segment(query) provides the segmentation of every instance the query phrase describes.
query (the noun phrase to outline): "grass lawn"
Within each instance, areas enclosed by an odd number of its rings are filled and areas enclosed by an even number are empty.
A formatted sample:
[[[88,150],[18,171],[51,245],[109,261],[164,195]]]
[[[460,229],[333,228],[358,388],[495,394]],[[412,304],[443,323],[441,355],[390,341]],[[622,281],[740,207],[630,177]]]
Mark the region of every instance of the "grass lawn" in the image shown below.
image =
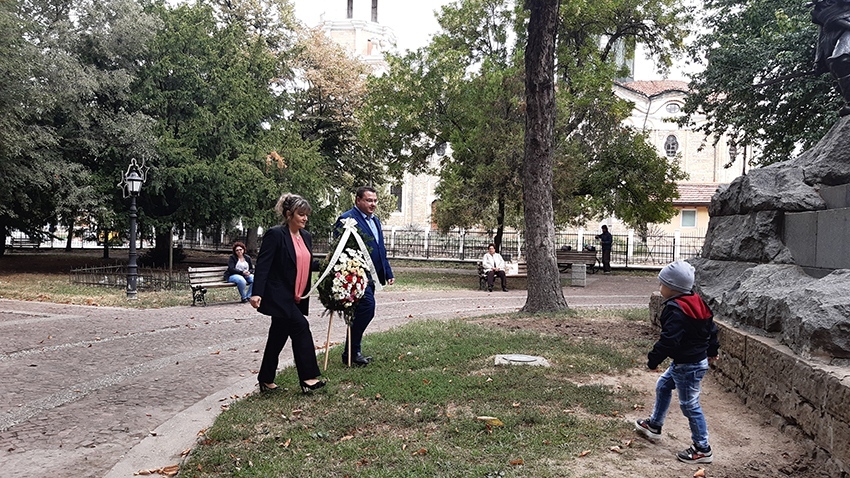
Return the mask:
[[[381,359],[365,368],[342,369],[326,387],[309,395],[300,394],[294,369],[283,370],[278,376],[279,392],[256,394],[235,403],[217,419],[179,472],[182,477],[359,477],[490,476],[570,477],[570,464],[588,452],[600,454],[632,437],[631,427],[618,414],[634,404],[635,391],[586,382],[589,375],[626,373],[648,345],[645,340],[613,344],[528,331],[485,326],[458,320],[419,322],[369,337],[371,350],[381,350]],[[494,351],[546,356],[552,367],[494,366]],[[619,311],[622,321],[634,320],[634,311]]]

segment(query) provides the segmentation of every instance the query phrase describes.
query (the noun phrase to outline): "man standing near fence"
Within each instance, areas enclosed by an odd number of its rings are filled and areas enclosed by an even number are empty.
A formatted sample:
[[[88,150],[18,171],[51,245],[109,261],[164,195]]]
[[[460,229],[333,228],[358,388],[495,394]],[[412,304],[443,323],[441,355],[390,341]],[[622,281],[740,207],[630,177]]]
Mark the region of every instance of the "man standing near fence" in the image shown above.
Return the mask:
[[[394,281],[394,276],[388,260],[380,221],[375,215],[378,199],[376,190],[369,186],[364,186],[357,189],[355,199],[355,206],[341,215],[335,225],[335,235],[340,235],[342,230],[342,220],[346,218],[354,218],[357,222],[358,232],[364,241],[376,270],[377,277],[371,277],[363,297],[357,304],[352,325],[350,329],[350,337],[346,338],[351,341],[351,364],[355,366],[367,366],[371,361],[373,357],[363,355],[361,351],[361,342],[365,331],[375,314],[376,304],[374,296],[375,287],[373,281],[378,280],[383,285],[392,285]],[[343,350],[342,362],[348,366],[348,341]]]
[[[613,236],[608,230],[607,225],[601,225],[602,233],[594,237],[601,242],[603,273],[610,273],[610,263],[613,240]]]

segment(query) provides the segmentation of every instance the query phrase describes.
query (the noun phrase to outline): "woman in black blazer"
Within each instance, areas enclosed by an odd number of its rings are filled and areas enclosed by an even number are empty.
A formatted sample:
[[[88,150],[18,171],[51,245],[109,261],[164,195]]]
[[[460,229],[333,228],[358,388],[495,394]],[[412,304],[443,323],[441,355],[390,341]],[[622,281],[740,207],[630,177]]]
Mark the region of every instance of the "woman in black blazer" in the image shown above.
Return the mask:
[[[274,383],[279,357],[288,337],[292,339],[293,353],[302,391],[306,393],[324,386],[325,382],[319,379],[321,375],[317,361],[313,339],[307,319],[309,298],[300,299],[310,291],[310,271],[318,269],[318,261],[313,261],[311,236],[304,228],[312,210],[309,203],[302,197],[292,194],[283,194],[274,208],[283,220],[283,224],[271,228],[264,234],[255,269],[253,292],[250,302],[260,313],[271,316],[271,325],[258,377],[260,392],[276,391],[279,387]]]

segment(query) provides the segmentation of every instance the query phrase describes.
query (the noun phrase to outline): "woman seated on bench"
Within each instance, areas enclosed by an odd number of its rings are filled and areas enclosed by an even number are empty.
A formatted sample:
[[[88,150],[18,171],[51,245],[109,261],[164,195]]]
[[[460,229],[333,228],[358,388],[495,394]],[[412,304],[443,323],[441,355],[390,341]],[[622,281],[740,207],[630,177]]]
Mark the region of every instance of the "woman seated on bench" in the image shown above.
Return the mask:
[[[506,283],[505,262],[501,255],[495,251],[495,245],[492,243],[488,245],[488,251],[482,259],[482,266],[487,275],[488,292],[492,292],[495,276],[499,276],[501,280],[501,286],[503,291],[507,292]]]
[[[246,247],[244,243],[240,242],[235,242],[232,248],[233,252],[228,261],[228,267],[224,275],[226,281],[236,284],[241,298],[242,304],[248,302],[252,294],[253,281],[254,277],[254,266],[250,257],[245,254]]]

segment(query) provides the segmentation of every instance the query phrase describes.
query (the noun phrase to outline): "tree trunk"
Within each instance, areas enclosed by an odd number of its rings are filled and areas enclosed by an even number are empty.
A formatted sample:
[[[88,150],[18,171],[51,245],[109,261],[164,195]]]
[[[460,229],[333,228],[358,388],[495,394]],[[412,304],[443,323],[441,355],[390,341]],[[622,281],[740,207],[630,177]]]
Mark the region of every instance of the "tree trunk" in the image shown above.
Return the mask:
[[[0,222],[0,256],[5,255],[6,247],[5,241],[8,236],[8,228],[4,222]]]
[[[525,60],[526,76],[526,122],[523,173],[523,201],[525,224],[525,248],[528,271],[528,290],[526,303],[522,310],[530,313],[564,310],[568,308],[561,286],[555,255],[555,234],[552,196],[553,186],[553,162],[552,155],[555,115],[554,69],[555,45],[560,0],[526,0],[525,6],[530,12]]]
[[[252,255],[254,259],[259,250],[258,243],[258,227],[251,227],[247,229],[246,236],[246,244],[247,252]]]
[[[493,239],[493,243],[495,244],[496,251],[501,253],[501,246],[503,239],[504,233],[505,211],[505,199],[504,194],[500,192],[497,201],[498,212],[497,213],[497,226],[496,233]]]
[[[71,252],[72,248],[72,244],[74,228],[74,223],[73,219],[69,219],[65,225],[66,227],[67,235],[66,239],[65,252]]]
[[[109,244],[110,232],[108,231],[104,231],[103,251],[103,253],[102,258],[107,260],[110,259],[109,250]]]

